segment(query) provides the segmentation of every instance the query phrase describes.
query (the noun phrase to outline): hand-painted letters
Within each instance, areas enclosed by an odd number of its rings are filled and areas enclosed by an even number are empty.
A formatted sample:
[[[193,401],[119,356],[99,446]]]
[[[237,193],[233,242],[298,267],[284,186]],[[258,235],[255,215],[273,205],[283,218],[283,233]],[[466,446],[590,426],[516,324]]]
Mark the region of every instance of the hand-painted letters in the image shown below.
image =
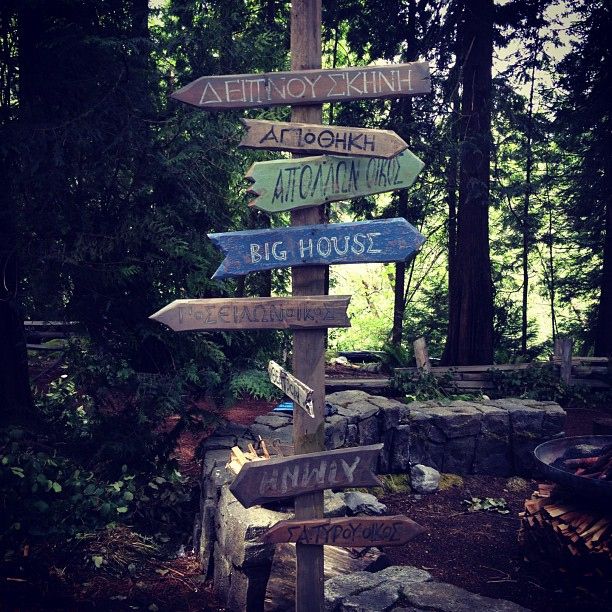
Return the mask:
[[[173,99],[205,109],[218,109],[260,107],[288,104],[310,104],[330,101],[407,96],[431,92],[429,68],[425,61],[405,64],[326,70],[311,70],[269,73],[214,76],[204,76],[190,83],[172,94]]]
[[[393,131],[352,127],[328,126],[300,123],[275,122],[262,120],[242,119],[247,130],[239,146],[250,148],[299,152],[309,152],[330,153],[336,155],[345,155],[390,158],[400,153],[407,148],[407,144]]]
[[[342,200],[408,187],[412,184],[424,165],[411,151],[406,150],[393,158],[320,156],[301,158],[290,160],[284,159],[253,163],[245,177],[253,182],[249,192],[258,196],[248,204],[267,212],[277,212],[321,204],[327,202]]]
[[[346,311],[350,296],[314,296],[309,297],[255,298],[221,298],[176,300],[149,317],[165,324],[175,331],[257,329],[292,329],[342,327],[350,326]]]
[[[225,278],[239,276],[255,271],[293,266],[403,261],[415,253],[425,239],[416,229],[403,218],[361,222],[303,226],[273,229],[212,234],[207,235],[226,256],[212,278]]]

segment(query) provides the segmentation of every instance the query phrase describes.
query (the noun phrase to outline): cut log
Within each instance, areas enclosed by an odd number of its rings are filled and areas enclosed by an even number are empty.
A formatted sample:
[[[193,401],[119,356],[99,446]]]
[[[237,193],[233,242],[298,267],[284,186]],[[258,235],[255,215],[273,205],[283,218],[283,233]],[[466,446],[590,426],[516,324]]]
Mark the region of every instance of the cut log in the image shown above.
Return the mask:
[[[540,485],[531,498],[526,500],[520,517],[521,525],[519,536],[525,561],[548,577],[555,577],[566,586],[570,584],[600,594],[612,594],[612,509],[595,505],[589,500],[568,492],[555,485]]]

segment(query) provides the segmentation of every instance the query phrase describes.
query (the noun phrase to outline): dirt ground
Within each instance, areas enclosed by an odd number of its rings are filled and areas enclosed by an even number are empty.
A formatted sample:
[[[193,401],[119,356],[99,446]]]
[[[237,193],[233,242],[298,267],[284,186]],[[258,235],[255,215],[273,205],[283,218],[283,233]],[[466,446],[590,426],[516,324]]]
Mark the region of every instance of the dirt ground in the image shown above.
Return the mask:
[[[520,512],[524,501],[536,487],[537,481],[524,481],[524,488],[508,488],[506,478],[473,476],[464,478],[461,485],[423,497],[405,493],[388,495],[383,500],[390,514],[405,514],[425,527],[427,532],[405,546],[385,550],[392,563],[414,565],[428,570],[436,578],[490,597],[509,599],[535,611],[581,611],[598,612],[612,609],[605,601],[594,599],[587,593],[550,582],[546,576],[539,575],[523,563],[517,536]],[[78,581],[70,580],[50,559],[38,558],[36,567],[28,567],[2,574],[0,589],[0,611],[71,610],[137,610],[164,611],[224,610],[213,595],[211,584],[202,580],[195,556],[188,549],[185,555],[174,559],[152,560],[149,567],[134,577],[84,576]],[[182,472],[197,479],[198,467],[196,449],[201,440],[210,435],[210,427],[195,425],[181,435],[176,451]],[[240,401],[232,408],[218,412],[230,421],[249,424],[259,415],[268,413],[276,402]],[[468,512],[461,501],[471,497],[504,497],[511,513],[503,515],[492,512]],[[570,410],[568,416],[567,435],[591,434],[592,419],[602,414],[601,410]],[[202,404],[198,409],[214,409],[211,405]],[[26,559],[24,565],[32,563]]]

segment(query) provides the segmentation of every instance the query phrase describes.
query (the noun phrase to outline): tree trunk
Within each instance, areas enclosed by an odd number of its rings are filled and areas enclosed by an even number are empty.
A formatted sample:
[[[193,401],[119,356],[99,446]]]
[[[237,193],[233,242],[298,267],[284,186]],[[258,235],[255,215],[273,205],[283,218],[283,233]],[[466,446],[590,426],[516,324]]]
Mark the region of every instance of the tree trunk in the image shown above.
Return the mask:
[[[595,343],[595,355],[612,357],[612,158],[608,154],[605,164],[603,181],[610,187],[604,191],[606,193],[605,234],[603,256],[603,266],[601,280],[601,287]]]
[[[405,280],[406,266],[405,262],[396,262],[395,267],[393,323],[391,333],[391,345],[400,347],[403,335],[403,321],[406,307],[405,294]],[[406,28],[406,43],[407,49],[403,59],[408,62],[415,60],[418,54],[416,46],[416,0],[409,0]],[[411,99],[405,98],[398,101],[400,117],[398,121],[403,127],[400,134],[410,146],[409,127],[413,121],[413,103]],[[406,218],[408,210],[408,193],[405,189],[398,194],[397,207],[397,216]]]
[[[3,132],[3,147],[0,159],[0,245],[0,402],[5,413],[21,414],[34,410],[30,386],[25,332],[17,298],[19,281],[18,266],[17,208],[12,179],[17,172],[15,151],[11,150],[9,127],[10,107],[3,109],[1,128]],[[10,29],[8,22],[14,23],[14,14],[9,14],[8,5],[3,10],[1,16],[2,22],[3,48],[7,49],[10,42],[3,37],[8,35]],[[20,41],[22,45],[28,42],[27,33],[27,11],[23,11],[18,16],[20,23]],[[16,91],[16,83],[8,81],[16,75],[7,72],[5,76],[7,80],[3,84],[4,91],[14,95]],[[23,80],[23,47],[19,50],[21,63],[20,76]],[[30,36],[29,43],[34,40]]]
[[[530,199],[532,188],[532,179],[533,153],[532,149],[533,107],[535,76],[535,65],[537,58],[537,54],[532,65],[528,110],[526,142],[527,156],[526,161],[525,190],[523,202],[522,239],[522,270],[523,276],[522,299],[521,353],[524,357],[527,353],[528,317],[529,268],[528,267],[530,243],[530,236],[531,226],[529,214],[530,214]]]
[[[462,80],[460,176],[457,222],[456,279],[451,282],[452,290],[449,294],[449,330],[443,359],[446,364],[464,365],[493,363],[493,292],[489,251],[488,220],[490,157],[490,139],[492,75],[493,0],[475,0],[464,4],[463,21],[460,28],[464,62]]]

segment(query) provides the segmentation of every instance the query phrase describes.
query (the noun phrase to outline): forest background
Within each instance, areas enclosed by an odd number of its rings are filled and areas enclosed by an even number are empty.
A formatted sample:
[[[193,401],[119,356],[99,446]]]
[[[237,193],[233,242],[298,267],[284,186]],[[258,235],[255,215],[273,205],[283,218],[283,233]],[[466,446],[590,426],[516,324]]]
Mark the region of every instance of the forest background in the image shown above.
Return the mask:
[[[262,370],[268,357],[281,361],[290,349],[290,336],[279,332],[175,334],[147,317],[176,298],[290,294],[287,271],[257,273],[231,282],[210,280],[222,257],[206,238],[206,233],[289,225],[288,215],[269,217],[246,206],[244,174],[252,162],[279,156],[238,149],[241,116],[288,121],[289,107],[209,114],[171,102],[168,94],[200,76],[289,69],[289,2],[272,0],[2,0],[0,8],[0,401],[3,415],[65,441],[63,459],[52,453],[39,460],[27,444],[4,456],[2,466],[23,483],[23,495],[42,495],[37,512],[63,512],[86,499],[79,524],[143,512],[154,476],[167,482],[168,440],[158,441],[155,430],[165,415],[185,412],[185,397],[203,394],[221,398],[242,372]],[[408,264],[334,268],[329,281],[331,293],[352,294],[353,329],[330,332],[329,349],[384,349],[407,363],[412,340],[424,335],[432,355],[451,365],[530,361],[549,352],[556,337],[571,336],[581,354],[609,355],[612,351],[612,71],[612,9],[606,0],[567,2],[548,0],[341,0],[323,3],[323,67],[330,68],[385,62],[430,61],[433,94],[397,100],[368,100],[324,105],[324,122],[395,130],[427,165],[411,189],[329,206],[329,222],[402,216],[428,237],[422,251]],[[75,320],[79,331],[63,359],[59,377],[32,395],[22,320]],[[110,419],[106,410],[119,396],[131,409]],[[31,435],[21,427],[4,433],[11,442]],[[101,484],[84,496],[84,472]],[[13,536],[26,525],[22,518],[11,527]],[[85,461],[84,446],[98,449]],[[161,517],[166,498],[155,511]]]

